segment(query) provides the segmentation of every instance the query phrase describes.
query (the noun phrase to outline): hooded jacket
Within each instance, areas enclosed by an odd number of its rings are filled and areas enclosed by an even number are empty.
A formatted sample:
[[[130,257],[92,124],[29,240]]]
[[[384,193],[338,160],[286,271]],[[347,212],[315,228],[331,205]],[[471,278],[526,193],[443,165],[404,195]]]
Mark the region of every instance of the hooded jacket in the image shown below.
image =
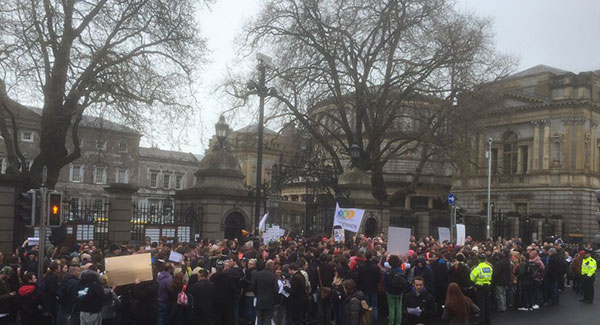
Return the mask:
[[[34,319],[37,317],[41,317],[42,312],[41,303],[42,305],[41,295],[34,284],[27,284],[20,287],[18,291],[18,305],[21,312],[21,317],[24,317]]]
[[[428,292],[426,288],[423,289],[420,295],[417,295],[416,289],[414,287],[410,292],[405,295],[402,304],[403,313],[403,317],[409,325],[422,323],[425,324],[430,324],[432,318],[435,313],[435,301],[432,295]],[[416,308],[419,307],[422,311],[419,316],[409,313],[408,312],[408,308]]]
[[[346,319],[346,324],[351,325],[363,325],[361,321],[360,313],[362,308],[361,303],[362,300],[365,300],[365,297],[362,291],[358,290],[353,294],[347,297],[343,306],[344,316],[345,321]]]
[[[99,281],[97,273],[90,271],[86,271],[81,274],[81,278],[77,290],[77,299],[78,309],[83,312],[94,313],[100,313],[102,309],[105,300],[105,296],[103,288]]]
[[[170,288],[173,278],[171,274],[168,272],[162,271],[160,272],[159,272],[157,277],[158,287],[157,300],[161,303],[167,303],[169,302],[169,298]]]

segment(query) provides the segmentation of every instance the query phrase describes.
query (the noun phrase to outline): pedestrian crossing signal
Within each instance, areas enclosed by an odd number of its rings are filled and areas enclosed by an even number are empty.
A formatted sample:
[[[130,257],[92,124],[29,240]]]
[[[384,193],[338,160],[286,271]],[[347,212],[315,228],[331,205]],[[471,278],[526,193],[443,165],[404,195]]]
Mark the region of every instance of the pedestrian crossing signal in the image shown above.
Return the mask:
[[[55,192],[51,192],[48,196],[48,227],[60,227],[62,223],[62,193]]]

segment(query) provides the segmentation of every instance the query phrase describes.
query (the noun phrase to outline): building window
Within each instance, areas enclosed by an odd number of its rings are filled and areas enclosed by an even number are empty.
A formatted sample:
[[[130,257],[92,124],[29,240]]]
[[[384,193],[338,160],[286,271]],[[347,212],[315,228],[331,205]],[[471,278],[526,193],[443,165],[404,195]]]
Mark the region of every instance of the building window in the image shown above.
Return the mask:
[[[508,131],[504,136],[503,147],[503,175],[513,175],[517,173],[518,161],[518,156],[517,135],[513,132]]]
[[[31,131],[22,131],[21,136],[21,140],[24,142],[33,142],[34,140],[34,133]]]
[[[6,174],[7,166],[7,159],[6,157],[2,157],[1,160],[1,174]]]
[[[176,189],[181,189],[182,187],[183,175],[176,175],[175,181],[175,185]]]
[[[127,153],[128,150],[127,145],[126,143],[122,142],[120,143],[119,144],[119,152],[123,153]]]
[[[170,188],[170,174],[163,174],[163,188],[168,189]]]
[[[521,169],[523,174],[525,174],[528,170],[528,146],[521,146],[521,154],[522,152],[521,159]]]
[[[94,172],[94,183],[97,184],[106,184],[107,180],[107,168],[105,167],[95,167]]]
[[[128,184],[128,169],[124,167],[119,167],[118,169],[117,167],[116,179],[116,183]]]
[[[515,212],[519,213],[521,215],[527,215],[528,213],[528,203],[519,202],[514,204],[515,210]]]
[[[151,171],[150,174],[150,186],[151,188],[155,188],[157,187],[158,179],[158,174],[160,174],[156,171]]]
[[[76,164],[72,164],[70,170],[70,182],[78,183],[82,182],[83,178],[83,166],[81,165]]]
[[[491,173],[492,175],[496,175],[498,172],[498,149],[496,148],[492,148],[491,151],[491,157],[492,161],[491,166]]]
[[[104,141],[98,140],[96,143],[96,149],[100,151],[105,151],[107,146],[107,145],[106,141]]]

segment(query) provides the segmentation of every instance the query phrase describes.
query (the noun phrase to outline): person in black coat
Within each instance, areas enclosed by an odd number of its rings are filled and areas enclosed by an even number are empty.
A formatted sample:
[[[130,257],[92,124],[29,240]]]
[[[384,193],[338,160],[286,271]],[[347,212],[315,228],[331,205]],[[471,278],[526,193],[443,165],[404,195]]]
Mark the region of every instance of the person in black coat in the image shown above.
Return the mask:
[[[109,298],[105,293],[103,288],[99,280],[97,272],[92,271],[86,271],[81,274],[81,278],[77,290],[77,305],[80,312],[80,324],[97,324],[97,322],[101,322],[102,317],[101,314],[102,308],[104,304]]]
[[[438,309],[436,315],[441,316],[443,311],[441,307],[444,303],[446,298],[446,294],[448,285],[448,281],[449,271],[448,264],[444,258],[438,253],[431,253],[431,259],[430,261],[432,270],[434,275],[435,283],[435,293],[434,297],[436,301]]]
[[[498,253],[496,257],[496,262],[493,269],[492,283],[495,287],[495,294],[497,305],[498,311],[502,312],[506,311],[507,307],[506,301],[507,288],[509,284],[511,275],[510,261],[509,260],[510,256],[507,256],[503,253]]]
[[[403,303],[403,317],[408,325],[423,324],[431,324],[435,311],[435,301],[433,297],[426,289],[424,285],[424,279],[420,276],[416,276],[413,281],[413,287],[411,291],[404,296]]]
[[[132,289],[131,296],[131,323],[135,325],[156,324],[157,320],[157,312],[147,312],[149,311],[155,311],[158,309],[157,302],[158,285],[156,281],[152,281],[142,282],[137,278]]]
[[[42,282],[43,282],[41,293],[43,302],[44,322],[46,324],[53,324],[56,317],[57,309],[57,302],[56,295],[60,278],[58,274],[59,268],[59,264],[53,261],[49,266],[47,271],[44,275]]]
[[[19,288],[17,298],[21,319],[21,325],[35,325],[39,324],[42,317],[42,299],[41,292],[36,288],[37,278],[34,273],[26,273],[23,277],[23,285]]]
[[[252,291],[255,293],[256,299],[256,306],[258,325],[271,325],[271,321],[273,317],[274,309],[276,302],[279,288],[275,274],[273,271],[274,267],[274,263],[272,260],[268,260],[265,264],[264,269],[256,273],[251,284]]]
[[[81,270],[79,266],[70,266],[66,275],[61,280],[58,285],[57,294],[59,308],[58,313],[58,320],[59,324],[69,324],[78,322],[78,312],[76,304],[76,290],[78,286]],[[73,321],[66,321],[71,320]]]
[[[203,269],[198,272],[198,281],[191,286],[188,290],[188,293],[194,297],[194,324],[204,324],[208,325],[212,324],[213,304],[215,292],[215,285],[207,279],[208,275],[207,270]]]
[[[210,281],[214,283],[215,287],[215,292],[213,310],[216,325],[227,324],[233,324],[233,310],[231,307],[234,296],[238,291],[235,280],[229,271],[224,271],[224,263],[221,259],[216,262],[216,272],[210,277]]]
[[[470,268],[465,264],[466,260],[465,255],[459,252],[456,256],[456,262],[450,267],[449,274],[449,283],[454,282],[458,284],[463,294],[470,298],[473,300],[475,299],[474,283],[470,279]]]
[[[376,263],[372,259],[374,255],[372,251],[367,251],[365,254],[365,260],[359,268],[358,266],[358,290],[362,291],[369,306],[373,307],[374,323],[377,324],[378,320],[378,285],[381,280],[381,273],[379,268]]]
[[[551,300],[554,305],[559,305],[559,281],[563,280],[564,261],[564,257],[560,256],[555,248],[549,248],[549,255],[550,255],[547,267],[547,273],[548,287],[550,295]]]
[[[285,290],[290,294],[286,302],[286,312],[288,319],[287,324],[291,325],[302,324],[305,317],[307,302],[306,281],[303,275],[299,271],[299,267],[296,263],[292,263],[289,267],[289,272],[292,277],[288,283],[286,283]]]

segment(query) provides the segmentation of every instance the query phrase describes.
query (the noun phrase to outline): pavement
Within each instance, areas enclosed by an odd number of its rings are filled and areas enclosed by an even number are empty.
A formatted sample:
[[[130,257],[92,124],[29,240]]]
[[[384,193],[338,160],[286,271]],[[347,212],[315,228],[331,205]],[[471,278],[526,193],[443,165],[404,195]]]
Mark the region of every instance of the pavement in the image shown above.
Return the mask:
[[[587,304],[579,302],[579,298],[571,288],[565,288],[560,295],[560,302],[558,306],[552,306],[542,307],[538,310],[530,311],[519,311],[511,310],[504,313],[493,313],[491,319],[493,325],[509,325],[540,325],[579,324],[583,325],[592,324],[600,324],[600,282],[598,277],[595,282],[595,299],[593,304]]]

